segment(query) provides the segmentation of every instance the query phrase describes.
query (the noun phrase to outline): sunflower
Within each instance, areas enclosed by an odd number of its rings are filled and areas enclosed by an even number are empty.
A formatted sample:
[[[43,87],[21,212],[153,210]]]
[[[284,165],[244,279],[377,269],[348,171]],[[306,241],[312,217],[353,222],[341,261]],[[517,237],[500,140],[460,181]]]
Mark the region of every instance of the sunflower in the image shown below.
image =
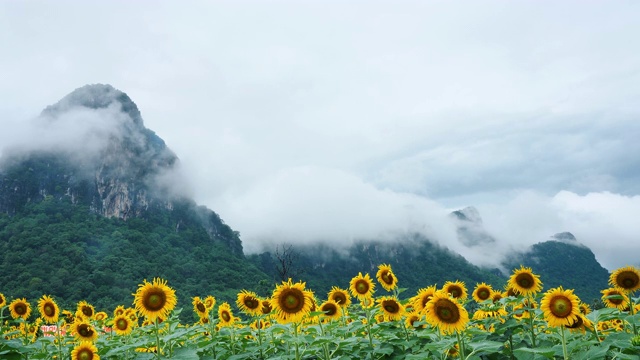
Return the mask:
[[[483,282],[484,283],[477,284],[472,294],[473,299],[478,303],[480,303],[486,300],[491,299],[492,299],[493,290],[491,286],[486,284]]]
[[[30,337],[32,342],[35,342],[39,330],[42,323],[42,319],[41,318],[37,318],[33,323],[27,325],[25,331],[25,336]]]
[[[208,310],[205,304],[202,300],[201,300],[199,296],[195,296],[197,297],[194,297],[192,302],[194,311],[198,316],[199,318],[208,317],[209,308]]]
[[[582,315],[586,315],[590,313],[591,313],[591,309],[589,305],[583,302],[582,301],[579,305],[579,310]]]
[[[75,321],[72,326],[72,332],[77,341],[88,341],[93,342],[98,338],[98,334],[94,327],[87,321]]]
[[[460,305],[458,301],[447,293],[438,290],[433,296],[426,306],[426,319],[430,324],[439,328],[441,332],[445,334],[449,333],[453,333],[457,331],[463,331],[469,321],[469,316],[467,311],[464,307]]]
[[[81,312],[85,318],[89,319],[93,319],[93,318],[95,314],[95,310],[93,306],[85,301],[80,301],[77,306],[77,311],[75,312]]]
[[[0,294],[0,308],[5,307],[7,303],[6,298],[1,292]]]
[[[579,314],[579,299],[573,292],[573,290],[565,290],[561,287],[548,290],[542,298],[540,307],[543,312],[545,319],[550,327],[568,326],[572,324],[576,321]]]
[[[236,304],[240,310],[247,314],[251,316],[257,316],[261,314],[261,308],[262,306],[260,298],[255,293],[250,291],[242,290],[237,296]]]
[[[635,267],[631,266],[627,266],[622,268],[618,269],[611,274],[609,280],[609,284],[628,293],[633,292],[640,289],[640,270]]]
[[[354,277],[350,282],[350,291],[354,297],[356,297],[361,300],[365,298],[371,298],[375,289],[375,285],[370,277],[368,273],[364,276],[359,272],[358,276]]]
[[[268,328],[270,326],[270,322],[263,319],[256,319],[250,324],[250,328],[255,330]]]
[[[218,308],[219,325],[222,327],[227,326],[231,326],[235,323],[235,319],[232,313],[230,306],[227,302],[223,302]]]
[[[404,307],[395,297],[385,296],[377,300],[378,303],[386,319],[394,321],[400,320],[404,314],[405,310]]]
[[[600,291],[603,294],[602,301],[607,307],[613,308],[617,308],[620,310],[624,310],[628,305],[628,298],[624,292],[616,288],[611,288]]]
[[[16,299],[12,301],[9,305],[11,315],[13,319],[21,318],[25,320],[30,316],[31,312],[31,307],[29,303],[24,297],[20,299]]]
[[[119,305],[114,309],[113,314],[114,317],[121,315],[123,315],[125,313],[125,309],[123,305]]]
[[[526,268],[521,265],[520,269],[514,269],[513,273],[510,278],[508,282],[508,286],[513,289],[517,293],[525,296],[532,295],[542,290],[542,283],[538,275],[533,274],[531,268]]]
[[[74,313],[68,310],[63,310],[62,309],[61,314],[66,324],[70,324],[74,322],[75,318]]]
[[[328,299],[331,300],[335,301],[338,305],[344,309],[348,308],[351,303],[351,297],[348,292],[349,291],[345,290],[339,288],[335,286],[333,286],[331,290],[328,294]]]
[[[340,305],[336,302],[332,300],[329,299],[320,305],[319,310],[323,312],[324,313],[324,317],[322,318],[329,320],[339,319],[342,313],[342,309]]]
[[[585,333],[585,330],[588,329],[592,330],[593,328],[593,323],[583,315],[582,314],[578,314],[575,321],[574,321],[570,324],[564,326],[567,328],[572,332],[580,332]]]
[[[113,320],[113,329],[117,335],[127,335],[131,333],[133,328],[133,323],[130,318],[123,314],[116,316]]]
[[[153,282],[151,283],[144,280],[144,284],[140,284],[138,289],[135,294],[134,302],[136,310],[146,318],[151,321],[154,321],[158,318],[166,319],[177,303],[177,299],[175,294],[175,290],[167,286],[167,281],[159,278],[154,278]]]
[[[271,305],[275,312],[276,317],[279,323],[299,322],[310,312],[313,306],[313,293],[305,289],[305,282],[292,283],[290,278],[288,282],[284,282],[276,287],[272,294]]]
[[[494,304],[499,302],[504,296],[505,298],[505,294],[501,292],[497,291],[494,290],[491,295],[491,298]]]
[[[263,315],[267,315],[270,314],[273,308],[272,308],[270,300],[266,300],[265,299],[261,300],[261,312]]]
[[[406,328],[413,329],[417,327],[416,323],[422,320],[423,315],[422,314],[415,311],[410,311],[412,312],[407,312],[405,316],[405,324]],[[427,326],[423,324],[419,327],[421,328],[425,328]]]
[[[216,303],[216,298],[210,295],[204,299],[204,304],[209,311],[212,310]]]
[[[464,282],[458,281],[453,282],[447,281],[444,285],[442,289],[445,293],[450,294],[454,299],[463,300],[467,298],[467,290],[465,286]]]
[[[105,321],[108,317],[108,315],[104,312],[100,311],[102,312],[97,312],[94,316],[94,320],[99,321]]]
[[[437,290],[435,284],[426,288],[423,288],[418,291],[417,295],[412,298],[412,302],[413,306],[417,311],[422,312],[426,311],[426,305],[432,297]]]
[[[38,309],[40,313],[43,320],[48,323],[51,324],[57,323],[60,312],[58,306],[55,302],[50,296],[45,295],[38,301]]]
[[[71,355],[71,360],[99,360],[100,358],[97,348],[90,342],[82,342],[73,349]]]
[[[386,264],[382,264],[378,266],[378,270],[376,276],[377,280],[382,286],[385,290],[390,291],[397,287],[398,279],[392,271],[391,266]]]

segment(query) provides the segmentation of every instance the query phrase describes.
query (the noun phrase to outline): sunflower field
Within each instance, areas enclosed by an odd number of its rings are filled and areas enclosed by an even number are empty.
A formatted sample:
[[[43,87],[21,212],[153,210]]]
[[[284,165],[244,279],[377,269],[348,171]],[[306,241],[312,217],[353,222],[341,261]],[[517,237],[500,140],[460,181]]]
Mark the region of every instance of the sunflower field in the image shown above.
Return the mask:
[[[502,290],[483,283],[476,284],[472,290],[461,281],[447,281],[440,287],[433,285],[421,289],[415,294],[406,295],[390,265],[381,264],[374,279],[368,274],[358,273],[345,288],[335,286],[325,295],[314,294],[303,282],[286,281],[276,285],[270,298],[262,298],[247,289],[238,293],[235,304],[218,303],[213,295],[201,294],[190,299],[190,305],[179,307],[175,292],[165,280],[157,278],[139,285],[129,306],[120,305],[108,312],[99,311],[83,300],[72,310],[60,309],[55,299],[46,295],[33,303],[24,298],[9,299],[0,293],[0,359],[67,359],[78,360],[125,359],[443,359],[640,359],[640,303],[634,292],[640,289],[640,269],[630,266],[618,269],[609,276],[610,288],[602,290],[603,308],[592,311],[589,305],[581,302],[571,289],[554,288],[544,291],[541,279],[528,268],[515,269]],[[192,311],[199,320],[194,323],[182,324],[178,315],[184,311]]]

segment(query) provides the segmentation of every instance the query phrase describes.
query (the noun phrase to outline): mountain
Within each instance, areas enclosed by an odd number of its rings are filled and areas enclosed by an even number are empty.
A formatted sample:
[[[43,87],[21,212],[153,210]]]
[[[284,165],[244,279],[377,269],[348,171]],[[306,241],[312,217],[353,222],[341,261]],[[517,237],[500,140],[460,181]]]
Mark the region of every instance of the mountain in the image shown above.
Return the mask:
[[[567,289],[574,289],[575,294],[584,302],[590,304],[598,304],[601,296],[600,290],[608,288],[609,272],[598,263],[593,252],[587,247],[579,243],[573,234],[566,232],[554,234],[551,240],[538,243],[523,252],[513,253],[504,263],[505,268],[514,268],[523,265],[531,268],[534,273],[540,275],[545,290],[561,286]]]
[[[189,307],[191,296],[211,294],[231,300],[242,288],[250,288],[267,277],[245,258],[238,233],[225,224],[215,212],[197,204],[186,195],[185,184],[176,180],[178,158],[153,131],[146,128],[136,104],[124,93],[108,85],[86,85],[74,91],[55,104],[46,108],[36,120],[39,138],[32,143],[21,143],[5,149],[0,164],[0,271],[0,288],[8,296],[35,299],[46,293],[65,301],[68,305],[85,299],[99,307],[112,309],[115,305],[132,301],[131,294],[142,280],[162,276],[176,289],[182,306]]]

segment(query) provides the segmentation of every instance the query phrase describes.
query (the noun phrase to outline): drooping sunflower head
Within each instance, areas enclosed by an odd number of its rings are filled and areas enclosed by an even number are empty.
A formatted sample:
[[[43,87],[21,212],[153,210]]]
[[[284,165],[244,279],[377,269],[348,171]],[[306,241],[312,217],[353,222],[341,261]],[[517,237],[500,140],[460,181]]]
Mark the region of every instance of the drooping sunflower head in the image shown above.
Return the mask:
[[[616,270],[610,276],[609,283],[610,285],[626,292],[633,292],[640,289],[640,270],[635,267],[631,266],[627,266]]]
[[[21,318],[27,320],[32,312],[31,307],[29,303],[24,297],[19,299],[14,299],[9,305],[10,312],[13,319]]]
[[[72,326],[72,332],[77,341],[85,341],[94,342],[98,337],[98,333],[94,327],[87,321],[75,321]]]
[[[442,333],[451,334],[457,331],[463,331],[469,322],[469,316],[467,310],[454,298],[443,291],[437,291],[427,304],[425,313],[427,322],[434,326],[438,327]]]
[[[94,306],[85,301],[80,301],[77,306],[77,312],[81,312],[85,318],[89,319],[93,319],[95,312]]]
[[[51,324],[57,323],[60,313],[58,306],[54,300],[49,296],[45,295],[38,301],[38,309],[40,313],[43,320],[48,323]]]
[[[116,316],[113,320],[113,329],[116,333],[118,335],[127,335],[131,333],[133,328],[134,324],[126,315],[122,314],[123,315]]]
[[[624,310],[628,305],[629,300],[627,296],[623,291],[616,288],[610,288],[600,291],[603,295],[601,299],[605,306],[612,308],[617,308],[620,310]]]
[[[581,315],[586,315],[590,313],[591,313],[591,309],[589,305],[583,302],[582,301],[579,305],[579,310]]]
[[[262,306],[261,300],[256,293],[250,291],[242,290],[237,296],[236,304],[240,310],[247,314],[251,316],[257,316],[261,314]]]
[[[324,319],[329,320],[339,319],[342,314],[342,307],[337,303],[333,300],[329,299],[320,305],[319,310],[324,313]]]
[[[350,291],[353,296],[361,300],[367,298],[372,298],[375,289],[375,285],[367,272],[364,277],[360,272],[358,276],[354,277],[350,282]]]
[[[331,290],[328,294],[328,300],[332,300],[338,304],[338,305],[344,309],[348,308],[351,303],[351,297],[347,291],[347,290],[342,289],[335,286],[333,286]]]
[[[154,278],[153,282],[148,282],[144,279],[144,284],[140,284],[134,296],[134,304],[137,311],[150,321],[154,321],[158,318],[166,319],[177,303],[177,299],[175,294],[175,290],[167,286],[167,281],[159,278]]]
[[[98,354],[98,350],[92,342],[83,341],[74,348],[71,353],[71,360],[100,360],[100,356]]]
[[[491,294],[491,298],[494,304],[499,302],[504,296],[504,293],[499,291],[495,291],[495,289]]]
[[[385,296],[377,300],[379,306],[383,313],[386,320],[395,321],[401,320],[401,319],[405,312],[404,306],[394,297],[389,296]]]
[[[580,332],[585,333],[587,328],[588,329],[593,330],[593,323],[587,318],[583,315],[582,314],[578,314],[575,321],[568,325],[564,326],[573,332]]]
[[[75,318],[75,317],[74,313],[68,310],[62,310],[61,313],[61,317],[62,315],[63,319],[66,324],[70,324],[74,322]]]
[[[223,327],[227,326],[231,326],[234,324],[235,320],[230,306],[227,302],[223,302],[218,308],[219,326]]]
[[[376,277],[378,281],[382,286],[385,290],[390,291],[397,287],[397,282],[398,282],[397,278],[393,272],[390,265],[386,264],[382,264],[378,266],[378,270],[376,274]]]
[[[262,301],[261,299],[261,312],[263,315],[267,315],[271,313],[272,309],[273,309],[271,305],[271,301],[267,299],[263,299]]]
[[[277,321],[281,323],[300,322],[308,313],[312,311],[314,297],[312,292],[305,289],[305,283],[301,282],[293,284],[290,278],[288,282],[284,282],[276,287],[272,295],[271,301],[271,305],[275,313]]]
[[[1,308],[7,305],[7,301],[5,296],[1,293],[0,294],[0,308]]]
[[[542,283],[540,280],[539,276],[533,273],[531,268],[526,268],[521,265],[520,269],[514,269],[513,273],[510,277],[508,282],[508,286],[518,293],[525,296],[532,295],[542,290]]]
[[[197,297],[193,297],[193,301],[192,302],[194,311],[199,318],[206,317],[208,317],[209,309],[208,310],[205,304],[202,300],[201,300],[199,296],[195,296]]]
[[[573,294],[573,290],[565,290],[561,287],[553,288],[546,292],[541,301],[540,307],[543,312],[545,319],[550,327],[568,326],[572,324],[577,318],[580,312],[579,309],[579,300],[577,296]]]
[[[477,284],[472,294],[473,299],[478,303],[480,303],[492,298],[493,290],[491,286],[486,284],[483,282],[484,283]]]
[[[447,281],[441,290],[446,293],[451,295],[454,299],[462,300],[466,299],[468,295],[464,282],[458,281],[453,282]]]
[[[413,306],[417,311],[422,312],[426,311],[426,305],[430,300],[437,290],[436,285],[431,286],[418,290],[417,295],[412,298],[412,302]]]
[[[414,329],[418,327],[417,322],[422,321],[422,319],[424,315],[415,311],[410,311],[412,312],[407,312],[405,316],[405,324],[406,328],[410,329]],[[419,327],[424,328],[426,327],[424,324]]]
[[[213,309],[216,303],[216,298],[210,295],[204,299],[204,303],[206,307],[209,311]]]

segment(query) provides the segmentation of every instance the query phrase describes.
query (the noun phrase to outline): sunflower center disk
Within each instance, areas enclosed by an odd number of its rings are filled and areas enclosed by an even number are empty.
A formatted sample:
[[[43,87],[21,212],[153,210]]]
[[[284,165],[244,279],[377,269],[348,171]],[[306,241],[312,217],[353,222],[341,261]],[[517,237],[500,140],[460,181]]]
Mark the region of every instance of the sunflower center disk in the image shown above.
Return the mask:
[[[19,304],[15,306],[15,312],[19,314],[20,315],[22,315],[26,313],[26,307],[24,305],[20,304]]]
[[[333,296],[333,300],[337,303],[339,304],[343,304],[346,303],[346,299],[344,295],[340,294],[337,294]]]
[[[449,323],[455,323],[459,320],[459,316],[457,307],[453,304],[447,301],[439,301],[436,305],[436,313],[439,319],[444,322]]]
[[[335,314],[336,314],[337,310],[334,306],[324,306],[326,307],[322,309],[326,314],[327,316],[331,316]]]
[[[288,294],[285,298],[285,299],[284,303],[287,310],[293,310],[297,309],[300,303],[300,298],[294,294]]]
[[[521,274],[516,277],[516,280],[517,284],[523,288],[527,289],[531,287],[533,283],[533,279],[531,278],[529,274]]]
[[[250,309],[256,309],[259,305],[259,303],[254,299],[248,299],[245,301],[245,305]]]
[[[79,360],[89,360],[93,359],[93,352],[89,350],[83,350],[79,352],[77,356]]]
[[[226,312],[222,312],[221,316],[222,318],[225,322],[229,322],[231,318],[229,313],[225,311]]]
[[[146,302],[146,307],[149,309],[153,310],[157,310],[161,309],[164,305],[165,300],[163,296],[163,294],[154,293],[150,295],[149,295]]]
[[[127,322],[125,320],[121,319],[116,323],[118,329],[123,330],[125,330],[127,327]]]
[[[369,288],[368,284],[362,281],[361,281],[356,284],[356,289],[359,294],[364,294],[368,292]]]
[[[451,289],[450,287],[450,292],[453,297],[456,298],[460,297],[462,293],[460,289],[456,287],[452,287]]]
[[[486,289],[483,289],[478,292],[478,298],[482,299],[480,300],[485,300],[489,298],[490,294]]]
[[[571,303],[569,299],[565,297],[558,297],[553,299],[550,308],[552,313],[557,317],[563,318],[568,316],[572,311],[572,307]]]
[[[44,307],[44,311],[45,315],[50,317],[54,315],[55,313],[53,306],[50,304],[46,304]]]
[[[384,282],[389,285],[393,284],[393,276],[388,273],[384,273],[381,277]]]
[[[205,304],[200,303],[199,302],[196,306],[199,312],[205,312],[206,310],[206,309],[204,305]]]

